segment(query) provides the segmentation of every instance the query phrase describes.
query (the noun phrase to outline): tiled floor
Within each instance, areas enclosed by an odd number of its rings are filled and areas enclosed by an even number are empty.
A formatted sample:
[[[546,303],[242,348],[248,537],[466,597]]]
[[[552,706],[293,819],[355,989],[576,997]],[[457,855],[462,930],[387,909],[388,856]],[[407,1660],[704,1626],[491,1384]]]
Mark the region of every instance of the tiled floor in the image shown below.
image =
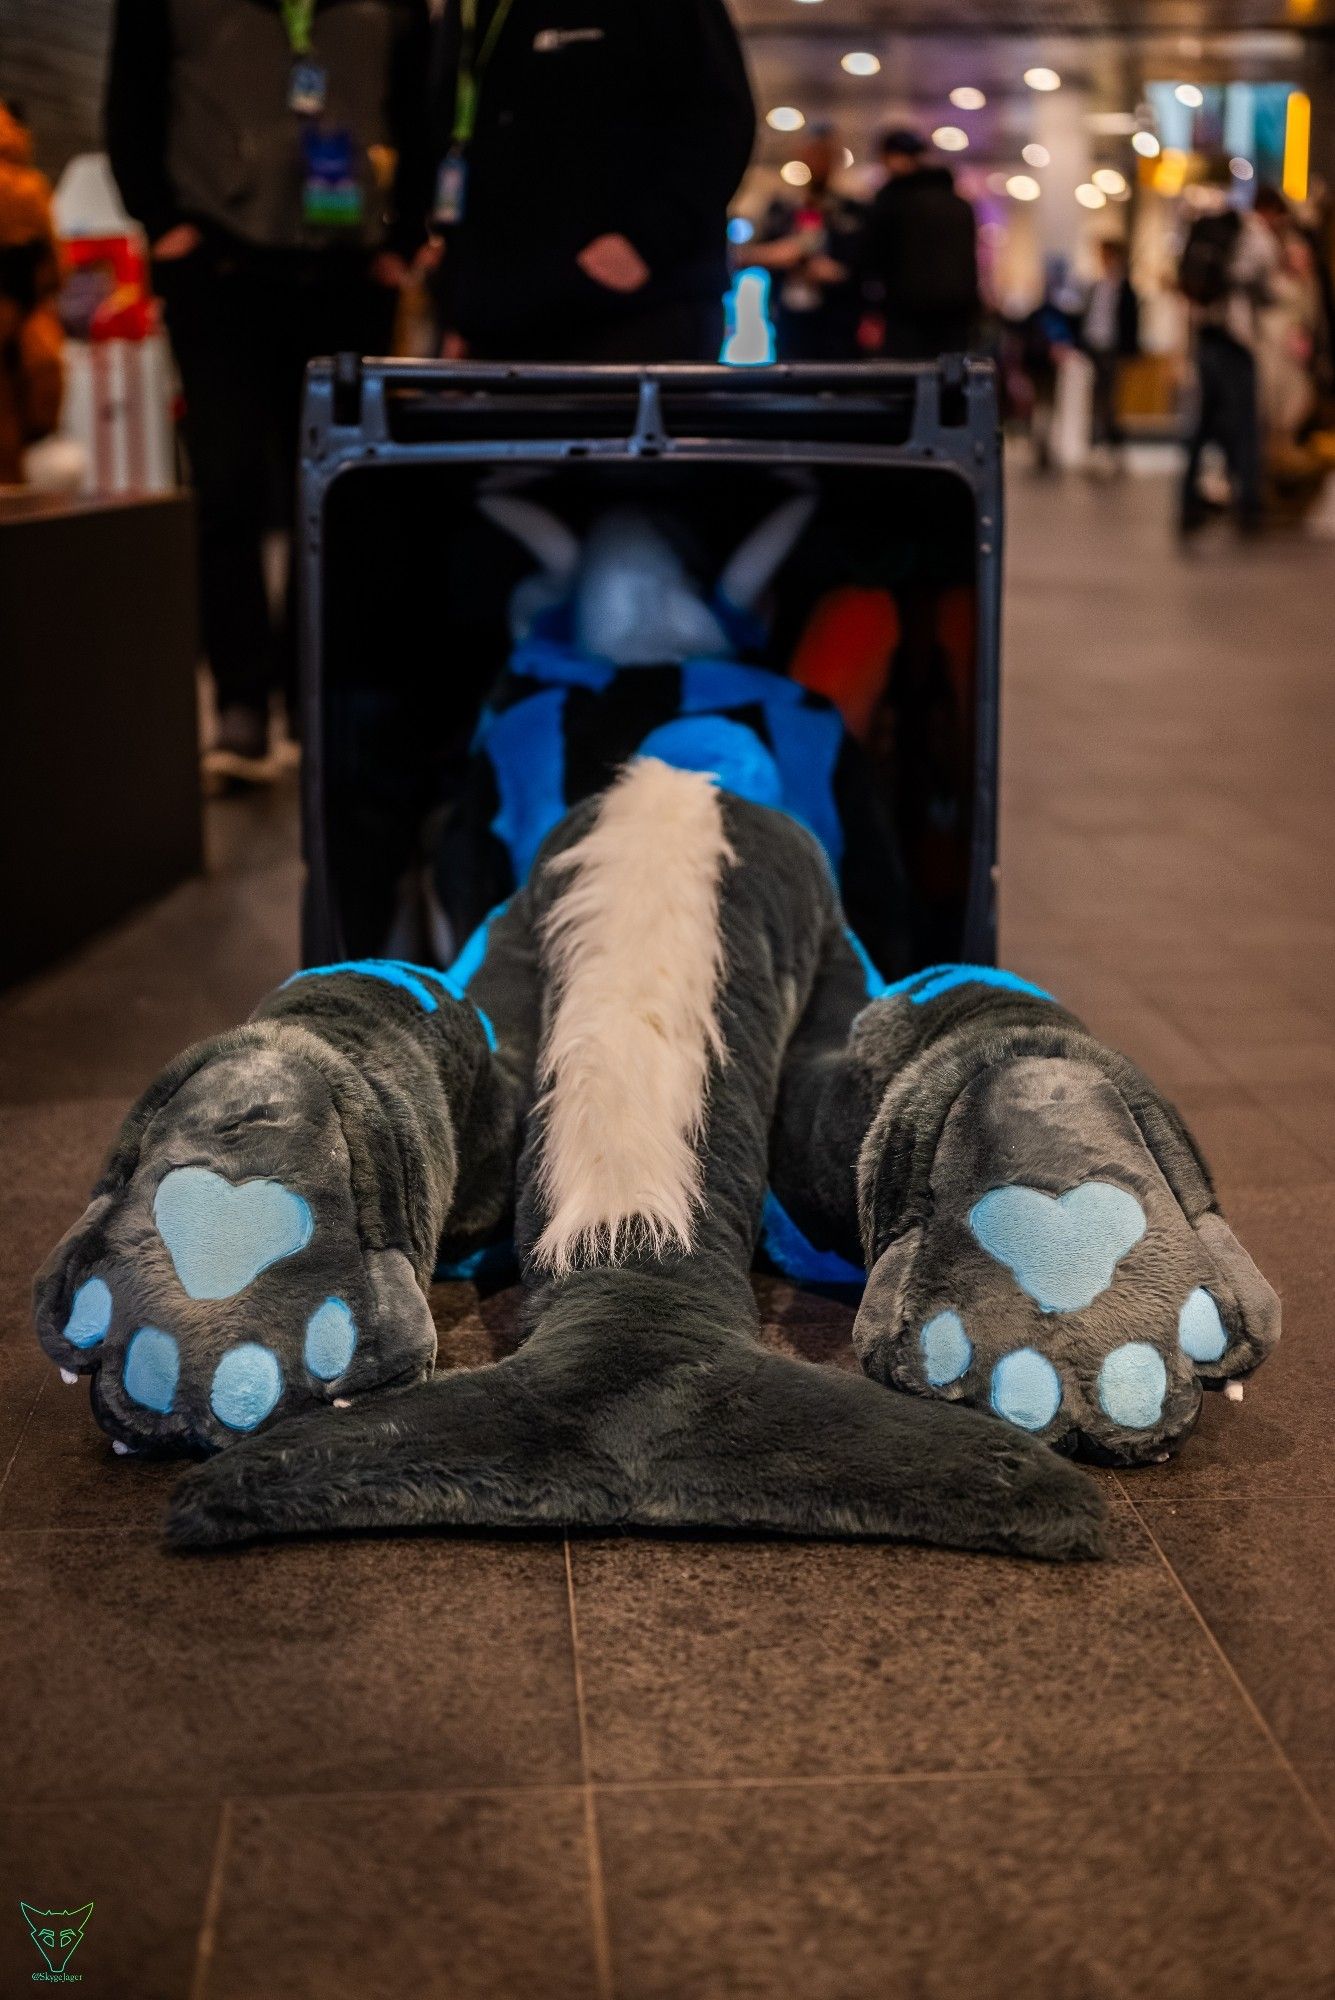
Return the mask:
[[[179,1044],[237,1018],[293,961],[296,885],[289,797],[213,810],[212,874],[0,1006],[4,1177],[0,1366],[0,1995],[28,1992],[39,1964],[16,1905],[95,1909],[74,1962],[90,2000],[374,2000],[411,1995],[494,2000],[861,2000],[1025,1996],[1025,2000],[1328,2000],[1335,1991],[1335,1567],[1327,1511],[1335,1494],[1335,1347],[1335,899],[1331,879],[1335,696],[1328,626],[1335,558],[1303,545],[1173,555],[1160,487],[1023,487],[1013,495],[1005,759],[1005,951],[1176,1091],[1213,1156],[1235,1223],[1285,1297],[1286,1342],[1239,1407],[1215,1400],[1176,1464],[1106,1481],[1116,1529],[1108,1563],[1068,1570],[902,1548],[659,1538],[410,1538],[283,1546],[209,1558],[167,1556],[156,1535],[171,1468],[119,1463],[29,1341],[27,1275],[78,1206],[127,1098]],[[452,1287],[436,1299],[450,1356],[478,1361],[513,1337],[507,1308]],[[768,1284],[775,1339],[847,1363],[846,1314]]]

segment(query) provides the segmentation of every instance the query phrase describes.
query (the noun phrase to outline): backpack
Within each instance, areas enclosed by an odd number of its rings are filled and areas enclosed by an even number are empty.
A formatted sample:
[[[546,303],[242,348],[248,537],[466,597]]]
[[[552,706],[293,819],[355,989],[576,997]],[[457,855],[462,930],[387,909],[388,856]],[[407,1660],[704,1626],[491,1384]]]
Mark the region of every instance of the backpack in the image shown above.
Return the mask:
[[[1238,214],[1231,210],[1224,213],[1197,218],[1190,229],[1179,264],[1178,285],[1183,294],[1194,306],[1209,307],[1220,304],[1233,288],[1231,275],[1241,224]]]

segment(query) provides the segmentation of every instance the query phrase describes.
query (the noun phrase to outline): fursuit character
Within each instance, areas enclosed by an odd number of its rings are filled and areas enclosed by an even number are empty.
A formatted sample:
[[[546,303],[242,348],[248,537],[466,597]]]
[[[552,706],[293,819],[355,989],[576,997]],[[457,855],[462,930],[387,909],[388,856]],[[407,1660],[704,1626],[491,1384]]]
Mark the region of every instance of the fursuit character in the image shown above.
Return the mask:
[[[598,523],[582,549],[562,526],[512,495],[491,504],[542,556],[514,602],[518,652],[480,727],[471,831],[506,893],[445,971],[381,958],[306,969],[261,1003],[249,1022],[178,1057],[127,1116],[90,1204],[36,1279],[41,1343],[68,1376],[91,1374],[94,1414],[121,1450],[210,1453],[178,1483],[167,1532],[186,1547],[309,1531],[417,1526],[692,1526],[908,1539],[1059,1559],[1101,1551],[1102,1499],[1068,1454],[1128,1465],[1165,1457],[1191,1430],[1204,1389],[1236,1385],[1278,1338],[1278,1300],[1223,1220],[1205,1163],[1179,1117],[1142,1074],[1028,980],[990,967],[946,964],[887,982],[850,926],[836,880],[843,851],[825,840],[844,746],[802,759],[795,717],[827,718],[819,703],[733,660],[729,625],[751,614],[811,504],[799,495],[752,534],[709,600],[651,519],[621,512]],[[498,1364],[439,1373],[427,1288],[442,1259],[466,1270],[512,1237],[526,1290],[524,1344]],[[864,1288],[852,1335],[863,1372],[811,1365],[764,1348],[749,1274],[759,1244],[783,1269]]]

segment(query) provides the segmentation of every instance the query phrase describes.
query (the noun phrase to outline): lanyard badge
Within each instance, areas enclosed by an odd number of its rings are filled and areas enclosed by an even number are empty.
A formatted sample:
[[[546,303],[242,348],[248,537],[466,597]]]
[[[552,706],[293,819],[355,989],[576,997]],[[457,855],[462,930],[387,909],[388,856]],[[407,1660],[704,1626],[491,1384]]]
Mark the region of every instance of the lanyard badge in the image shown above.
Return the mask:
[[[320,228],[356,228],[364,220],[365,196],[357,174],[357,151],[352,133],[344,129],[328,130],[312,124],[302,132],[302,147],[306,171],[302,191],[302,212],[305,223]]]
[[[498,0],[480,47],[476,45],[478,0],[460,0],[461,41],[450,149],[439,166],[433,206],[433,223],[444,228],[464,221],[468,182],[468,149],[475,130],[479,87],[511,8],[512,0]]]
[[[300,117],[318,117],[326,108],[328,81],[326,69],[313,55],[311,38],[315,11],[315,0],[281,0],[281,15],[293,58],[288,91],[288,107]]]

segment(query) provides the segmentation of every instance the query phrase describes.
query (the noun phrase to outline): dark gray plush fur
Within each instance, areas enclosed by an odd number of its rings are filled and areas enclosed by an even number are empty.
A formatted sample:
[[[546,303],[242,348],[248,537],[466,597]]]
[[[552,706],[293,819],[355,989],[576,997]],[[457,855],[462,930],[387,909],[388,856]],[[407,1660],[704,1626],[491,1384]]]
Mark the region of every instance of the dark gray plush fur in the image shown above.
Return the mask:
[[[135,1442],[229,1447],[182,1478],[170,1517],[172,1539],[194,1547],[313,1530],[458,1524],[740,1527],[806,1534],[891,1536],[1058,1558],[1098,1553],[1103,1508],[1096,1488],[1046,1446],[1079,1441],[1074,1430],[1041,1441],[968,1407],[969,1384],[947,1399],[889,1393],[882,1383],[923,1390],[901,1355],[921,1299],[957,1277],[985,1321],[1006,1275],[983,1270],[937,1222],[1003,1166],[1009,1133],[1034,1110],[1013,1088],[1029,1066],[1072,1067],[1087,1111],[1075,1150],[1023,1162],[1036,1186],[1088,1174],[1091,1145],[1140,1173],[1162,1223],[1141,1291],[1176,1304],[1202,1271],[1236,1267],[1233,1372],[1254,1363],[1273,1337],[1272,1294],[1225,1230],[1195,1148],[1147,1083],[1054,1006],[971,985],[920,1008],[892,996],[869,1005],[823,852],[789,817],[723,795],[726,831],[738,863],[724,872],[720,909],[725,972],[719,1007],[728,1060],[713,1066],[701,1153],[705,1193],[692,1252],[634,1253],[553,1279],[531,1256],[545,1219],[538,1175],[544,1113],[532,1103],[537,1042],[551,999],[541,944],[543,918],[566,878],[547,864],[591,826],[599,802],[578,806],[548,840],[527,886],[494,922],[484,963],[468,991],[498,1032],[493,1055],[472,1004],[444,999],[428,1014],[408,994],[357,973],[297,980],[267,1002],[251,1025],[181,1058],[131,1114],[89,1211],[49,1262],[37,1284],[38,1329],[53,1359],[99,1373],[94,1402],[106,1428]],[[184,1320],[143,1222],[163,1173],[191,1159],[233,1178],[275,1176],[342,1221],[330,1234],[340,1278],[303,1268],[307,1251],[269,1269],[241,1297]],[[767,1184],[812,1238],[875,1266],[857,1329],[868,1376],[818,1369],[761,1347],[749,1275]],[[303,1384],[294,1364],[272,1427],[238,1442],[212,1419],[202,1392],[219,1348],[246,1336],[282,1348],[319,1296],[358,1285],[372,1329],[356,1383]],[[512,1224],[527,1287],[525,1344],[502,1364],[420,1380],[435,1346],[422,1292],[442,1238],[456,1249],[487,1241]],[[191,1383],[174,1430],[111,1389],[126,1327],[151,1309],[182,1334]],[[95,1354],[72,1350],[61,1333],[76,1284],[103,1271],[117,1296],[117,1323]],[[395,1319],[386,1285],[399,1272],[416,1280]],[[238,1079],[250,1063],[257,1083],[250,1104]]]

